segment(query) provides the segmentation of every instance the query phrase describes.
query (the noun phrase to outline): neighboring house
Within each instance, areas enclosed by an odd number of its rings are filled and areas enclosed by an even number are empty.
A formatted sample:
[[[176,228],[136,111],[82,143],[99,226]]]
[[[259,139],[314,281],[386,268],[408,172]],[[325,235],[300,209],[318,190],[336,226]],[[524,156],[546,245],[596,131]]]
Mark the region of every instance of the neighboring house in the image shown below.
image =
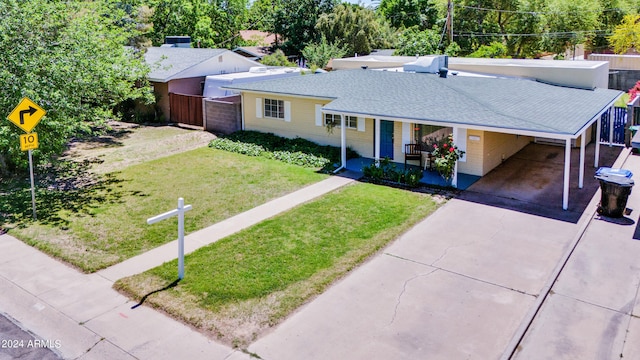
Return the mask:
[[[172,113],[170,98],[170,94],[201,96],[206,75],[215,75],[249,71],[253,67],[262,65],[256,62],[225,49],[186,48],[172,47],[154,47],[146,49],[145,60],[151,68],[148,78],[152,85],[157,98],[157,102],[166,120],[176,121],[177,112]]]
[[[525,79],[487,77],[439,76],[435,74],[366,70],[358,69],[227,86],[242,93],[243,129],[270,132],[291,138],[300,137],[322,144],[342,147],[342,165],[346,166],[346,147],[351,147],[364,157],[377,160],[387,157],[399,163],[404,161],[404,145],[420,141],[427,141],[441,133],[452,133],[457,147],[467,153],[458,163],[453,183],[455,187],[457,173],[483,176],[536,138],[548,138],[560,141],[570,150],[573,143],[581,147],[579,187],[582,187],[584,175],[584,147],[590,140],[590,131],[595,122],[599,128],[601,115],[611,108],[621,92],[601,88],[585,89],[556,86]],[[566,150],[563,208],[568,209],[570,152]],[[326,129],[327,121],[341,124],[331,132]],[[596,146],[596,165],[599,151]]]
[[[255,61],[260,61],[264,56],[272,53],[272,49],[277,39],[274,34],[256,30],[241,30],[240,35],[242,39],[251,43],[255,43],[255,45],[249,46],[243,46],[233,49],[233,52]]]

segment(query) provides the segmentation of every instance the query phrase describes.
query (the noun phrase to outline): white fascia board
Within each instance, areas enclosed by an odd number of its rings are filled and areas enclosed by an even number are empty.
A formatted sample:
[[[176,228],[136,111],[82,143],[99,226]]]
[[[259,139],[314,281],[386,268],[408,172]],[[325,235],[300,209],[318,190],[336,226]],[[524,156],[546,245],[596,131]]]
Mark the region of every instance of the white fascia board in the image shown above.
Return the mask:
[[[601,117],[604,112],[608,111],[608,109],[615,105],[615,103],[618,99],[624,95],[624,93],[622,93],[618,96],[608,104],[596,115],[586,124],[576,133],[572,139],[575,139],[581,135],[584,131],[595,123]]]
[[[229,90],[238,91],[243,94],[253,94],[258,95],[263,97],[267,96],[278,96],[296,98],[311,100],[319,100],[323,102],[335,100],[337,98],[330,98],[309,96],[279,92],[258,91],[248,90],[242,90],[231,87],[221,86],[221,89]],[[336,114],[340,114],[339,112],[335,112]]]
[[[353,112],[335,111],[323,109],[323,113],[336,114],[340,114],[370,118],[378,118],[391,121],[400,122],[406,122],[419,124],[449,127],[459,127],[474,130],[502,133],[526,136],[551,138],[555,139],[568,140],[574,139],[578,137],[580,133],[576,135],[570,134],[562,134],[516,129],[484,126],[473,124],[468,124],[457,122],[447,122],[418,119],[397,118],[386,116],[382,116],[375,114],[370,114]]]

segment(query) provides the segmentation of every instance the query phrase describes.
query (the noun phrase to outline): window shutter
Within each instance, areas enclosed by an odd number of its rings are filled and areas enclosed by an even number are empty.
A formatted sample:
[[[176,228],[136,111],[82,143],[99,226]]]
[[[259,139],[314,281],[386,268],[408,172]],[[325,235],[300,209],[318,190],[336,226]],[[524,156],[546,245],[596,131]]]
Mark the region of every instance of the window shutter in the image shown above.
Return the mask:
[[[291,102],[289,101],[284,101],[284,121],[289,122],[291,122]]]
[[[262,98],[256,98],[256,118],[262,118],[263,116]]]
[[[322,105],[318,104],[316,104],[315,107],[315,125],[318,126],[323,126],[323,122],[322,109]]]
[[[365,130],[365,118],[361,117],[357,117],[357,130],[361,132],[364,132]]]

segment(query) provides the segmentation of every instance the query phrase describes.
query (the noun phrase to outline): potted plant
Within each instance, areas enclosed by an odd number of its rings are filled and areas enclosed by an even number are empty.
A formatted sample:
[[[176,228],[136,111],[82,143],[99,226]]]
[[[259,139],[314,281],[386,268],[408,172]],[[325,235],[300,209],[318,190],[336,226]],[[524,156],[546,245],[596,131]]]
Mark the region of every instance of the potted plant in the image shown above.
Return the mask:
[[[457,160],[461,158],[464,153],[465,152],[460,150],[453,143],[453,136],[451,133],[442,144],[433,143],[433,149],[432,154],[435,167],[439,173],[448,183],[452,178]]]

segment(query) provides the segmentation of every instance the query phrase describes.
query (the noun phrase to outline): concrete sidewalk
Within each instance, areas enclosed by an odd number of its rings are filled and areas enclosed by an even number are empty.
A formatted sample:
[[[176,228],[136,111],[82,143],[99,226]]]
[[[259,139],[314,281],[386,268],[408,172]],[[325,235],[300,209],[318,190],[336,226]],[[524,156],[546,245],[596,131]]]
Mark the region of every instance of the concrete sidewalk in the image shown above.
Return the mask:
[[[620,220],[595,215],[580,240],[528,330],[514,357],[518,359],[640,359],[640,306],[638,296],[640,285],[640,189],[633,189],[626,206],[633,212]],[[640,155],[629,155],[619,167],[631,170],[637,178],[640,173]],[[592,204],[591,211],[596,207],[598,196]]]
[[[112,289],[113,282],[122,277],[135,274],[177,258],[176,241],[95,274],[83,274],[8,235],[0,235],[0,314],[8,314],[22,326],[44,340],[61,346],[51,349],[66,359],[225,359],[237,351],[215,342],[186,326],[150,308],[136,304]],[[185,237],[186,252],[192,251],[352,182],[359,175],[347,172],[309,186]]]

